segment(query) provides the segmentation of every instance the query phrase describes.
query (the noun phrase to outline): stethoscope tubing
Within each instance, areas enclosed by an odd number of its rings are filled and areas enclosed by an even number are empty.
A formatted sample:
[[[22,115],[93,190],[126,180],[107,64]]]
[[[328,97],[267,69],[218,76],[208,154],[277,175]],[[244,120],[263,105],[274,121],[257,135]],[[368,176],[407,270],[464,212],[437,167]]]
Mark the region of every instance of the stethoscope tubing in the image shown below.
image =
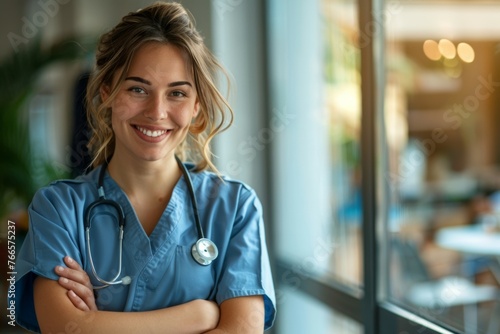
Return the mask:
[[[106,199],[104,189],[104,177],[107,166],[105,162],[101,167],[98,180],[98,192],[99,198],[88,206],[85,213],[84,225],[87,248],[87,252],[92,272],[97,281],[103,285],[92,287],[95,289],[101,289],[113,285],[121,284],[126,285],[130,284],[131,278],[126,276],[119,280],[122,269],[124,228],[126,220],[122,207],[115,201]],[[95,267],[91,250],[90,234],[91,224],[91,213],[98,205],[107,205],[113,207],[118,214],[119,224],[119,260],[117,274],[110,280],[106,280],[100,277],[97,272]],[[218,250],[215,244],[209,239],[205,238],[199,215],[197,202],[191,178],[186,167],[179,158],[175,156],[176,161],[181,169],[187,185],[189,193],[198,236],[198,240],[191,248],[191,253],[194,260],[199,264],[204,266],[208,265],[218,257]]]
[[[121,274],[122,268],[123,241],[124,232],[123,227],[124,226],[120,226],[119,237],[119,264],[118,271],[115,277],[110,280],[110,281],[102,279],[97,273],[93,262],[93,258],[91,253],[90,240],[90,228],[85,230],[86,235],[88,254],[92,272],[95,278],[103,285],[101,286],[93,286],[94,289],[101,289],[111,285],[123,284],[126,285],[130,283],[130,278],[127,276],[122,279],[123,280],[118,280]]]
[[[199,216],[198,207],[196,197],[194,192],[192,180],[189,173],[187,169],[180,159],[179,159],[177,155],[176,154],[175,158],[177,162],[180,167],[184,177],[185,178],[189,193],[190,193],[190,197],[192,205],[192,209],[198,234],[198,239],[203,239],[204,237],[204,233],[201,224]]]

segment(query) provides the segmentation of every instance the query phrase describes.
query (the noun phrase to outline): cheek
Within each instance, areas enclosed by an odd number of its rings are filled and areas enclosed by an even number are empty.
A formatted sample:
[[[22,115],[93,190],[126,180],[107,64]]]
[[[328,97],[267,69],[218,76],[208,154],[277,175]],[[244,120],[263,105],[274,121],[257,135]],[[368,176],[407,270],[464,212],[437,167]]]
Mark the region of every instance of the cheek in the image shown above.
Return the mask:
[[[135,116],[139,112],[140,108],[137,102],[132,101],[132,99],[126,96],[118,96],[112,105],[112,113],[113,121],[125,121]]]
[[[181,117],[179,117],[178,123],[183,125],[183,127],[189,127],[192,123],[194,116],[193,112],[187,111],[184,113],[183,113]]]
[[[167,117],[179,127],[182,128],[186,127],[190,125],[193,117],[194,117],[193,111],[190,107],[186,106],[177,106],[173,108],[172,108]]]

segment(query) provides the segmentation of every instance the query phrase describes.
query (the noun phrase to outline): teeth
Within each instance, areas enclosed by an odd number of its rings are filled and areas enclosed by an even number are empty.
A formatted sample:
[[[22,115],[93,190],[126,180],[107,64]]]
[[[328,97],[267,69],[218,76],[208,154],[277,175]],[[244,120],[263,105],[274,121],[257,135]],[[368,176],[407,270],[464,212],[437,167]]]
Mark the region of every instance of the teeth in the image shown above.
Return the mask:
[[[168,131],[164,130],[157,130],[153,131],[137,126],[136,128],[140,131],[145,135],[151,137],[157,137],[166,133]]]

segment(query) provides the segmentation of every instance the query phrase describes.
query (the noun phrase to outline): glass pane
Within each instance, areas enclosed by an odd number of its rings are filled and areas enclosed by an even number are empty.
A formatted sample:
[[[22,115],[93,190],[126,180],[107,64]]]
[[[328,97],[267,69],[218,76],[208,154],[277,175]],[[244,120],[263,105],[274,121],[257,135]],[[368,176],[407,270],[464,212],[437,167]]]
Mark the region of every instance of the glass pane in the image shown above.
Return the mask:
[[[326,98],[325,106],[329,138],[330,179],[331,195],[330,199],[332,215],[331,226],[331,232],[338,244],[336,251],[332,254],[329,275],[336,280],[347,285],[356,286],[362,286],[362,252],[361,225],[362,219],[360,185],[361,179],[360,158],[361,107],[360,99],[360,53],[358,41],[359,37],[356,2],[346,0],[323,0],[324,43],[325,51],[324,55],[325,73],[324,89]]]
[[[433,321],[466,333],[500,333],[499,307],[500,209],[500,187],[499,178],[500,156],[499,143],[500,73],[498,66],[500,31],[497,21],[500,16],[500,2],[454,1],[443,2],[421,1],[390,1],[386,2],[384,16],[387,37],[386,52],[385,126],[389,153],[387,158],[390,168],[384,176],[389,201],[386,240],[387,251],[386,290],[391,300]]]
[[[361,219],[359,156],[360,108],[359,50],[357,42],[356,6],[351,2],[333,0],[297,1],[272,1],[269,5],[271,92],[272,115],[271,122],[279,125],[273,145],[273,184],[276,196],[274,204],[277,239],[277,257],[292,264],[297,276],[312,275],[326,279],[332,279],[351,287],[360,287],[362,280],[362,274],[360,225]]]
[[[338,334],[359,334],[364,333],[363,326],[351,319],[347,318],[341,314],[325,308],[323,304],[312,298],[291,288],[287,288],[283,290],[282,300],[283,302],[279,310],[280,315],[277,319],[276,327],[279,333],[284,333],[288,334],[299,333],[329,334],[333,333]]]

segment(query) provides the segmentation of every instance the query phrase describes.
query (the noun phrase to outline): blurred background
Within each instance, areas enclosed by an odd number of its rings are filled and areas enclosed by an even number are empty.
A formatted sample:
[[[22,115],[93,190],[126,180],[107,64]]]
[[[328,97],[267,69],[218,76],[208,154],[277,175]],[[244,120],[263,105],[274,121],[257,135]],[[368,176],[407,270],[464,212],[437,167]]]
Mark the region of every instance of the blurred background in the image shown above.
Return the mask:
[[[257,192],[263,204],[277,293],[278,315],[273,333],[500,333],[500,151],[498,131],[500,122],[500,1],[454,0],[433,1],[427,0],[185,0],[181,1],[192,13],[207,44],[226,67],[233,81],[229,99],[236,113],[235,125],[216,140],[214,146],[220,171],[249,183]],[[0,3],[0,159],[1,311],[0,332],[22,332],[21,328],[9,326],[6,307],[9,272],[8,238],[14,230],[17,250],[28,227],[26,209],[35,190],[54,179],[79,175],[88,163],[85,146],[87,135],[80,95],[92,66],[95,41],[125,14],[152,3],[144,0],[5,0]]]

